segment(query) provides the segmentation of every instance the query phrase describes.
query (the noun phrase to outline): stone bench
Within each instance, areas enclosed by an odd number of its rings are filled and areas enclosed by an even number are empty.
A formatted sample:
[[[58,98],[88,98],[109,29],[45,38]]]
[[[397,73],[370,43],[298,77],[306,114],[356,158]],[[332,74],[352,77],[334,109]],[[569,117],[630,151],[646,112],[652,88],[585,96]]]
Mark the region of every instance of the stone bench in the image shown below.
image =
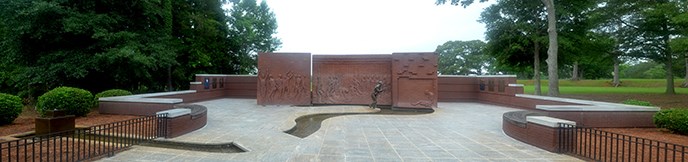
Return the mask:
[[[562,119],[545,116],[527,116],[526,119],[527,122],[541,125],[546,126],[552,128],[558,128],[562,126],[559,124],[565,124],[573,126],[577,125],[576,124],[576,122]]]
[[[99,98],[99,112],[105,114],[112,114],[135,115],[151,115],[156,114],[156,112],[162,111],[174,108],[174,105],[183,103],[185,99],[177,98],[164,98],[162,97],[170,96],[190,94],[196,93],[196,90],[187,90],[185,91],[164,92],[158,93],[153,93],[133,95],[124,96],[108,97]]]
[[[527,122],[526,118],[529,116],[544,116],[544,114],[540,112],[532,111],[510,111],[512,112],[507,112],[503,114],[503,121],[512,123],[520,127],[525,127],[525,126]]]
[[[552,152],[558,152],[559,144],[559,130],[562,123],[575,126],[576,122],[568,120],[545,116],[540,112],[526,111],[511,111],[503,114],[502,130],[509,136],[515,139]]]
[[[168,114],[165,119],[167,124],[166,131],[166,138],[172,138],[177,137],[201,128],[207,124],[207,108],[201,105],[181,104],[183,105],[176,105],[175,108],[167,110],[157,112],[156,114],[162,114],[166,113]]]
[[[516,94],[517,97],[547,101],[554,101],[558,102],[571,103],[570,105],[536,105],[535,109],[543,112],[547,116],[574,121],[580,126],[589,127],[655,127],[652,121],[652,116],[661,108],[649,106],[644,106],[630,105],[615,103],[574,99],[554,97],[520,94]]]

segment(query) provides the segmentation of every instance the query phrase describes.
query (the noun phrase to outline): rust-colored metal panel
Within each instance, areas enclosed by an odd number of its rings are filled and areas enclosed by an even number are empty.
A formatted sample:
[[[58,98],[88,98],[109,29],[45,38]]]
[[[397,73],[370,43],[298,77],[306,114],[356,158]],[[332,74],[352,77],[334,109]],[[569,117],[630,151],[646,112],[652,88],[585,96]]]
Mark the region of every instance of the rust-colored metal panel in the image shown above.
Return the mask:
[[[433,53],[393,53],[392,58],[392,82],[393,88],[392,92],[393,100],[393,106],[400,108],[437,108],[437,98],[438,94],[437,87],[437,54]]]
[[[391,105],[391,55],[313,55],[313,104],[360,104],[367,105],[372,103],[371,95],[375,86],[378,81],[383,81],[383,90],[378,97],[378,105]]]
[[[258,81],[257,104],[262,105],[311,105],[310,80],[310,75],[311,57],[310,53],[258,53]]]

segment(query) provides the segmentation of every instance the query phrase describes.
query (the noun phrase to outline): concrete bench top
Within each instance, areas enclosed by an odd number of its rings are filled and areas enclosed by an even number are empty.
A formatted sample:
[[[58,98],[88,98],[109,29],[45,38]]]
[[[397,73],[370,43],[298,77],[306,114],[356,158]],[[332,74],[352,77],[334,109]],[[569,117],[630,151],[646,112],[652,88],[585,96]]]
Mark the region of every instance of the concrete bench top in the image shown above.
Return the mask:
[[[253,77],[258,75],[236,75],[220,74],[197,74],[194,76],[205,77],[222,77],[226,76],[241,77]]]
[[[658,111],[661,109],[657,107],[629,105],[616,103],[603,102],[597,101],[581,100],[575,99],[554,97],[546,96],[542,96],[522,94],[516,94],[517,97],[536,99],[553,101],[564,102],[575,104],[581,104],[579,105],[536,105],[536,109],[550,111]]]
[[[541,125],[549,127],[556,128],[560,127],[559,124],[562,123],[576,126],[576,122],[562,119],[545,116],[526,116],[526,121],[530,123],[540,124]]]
[[[174,95],[187,94],[192,93],[196,93],[196,90],[186,90],[184,91],[163,92],[157,93],[152,93],[133,95],[125,96],[107,97],[99,98],[99,101],[108,101],[125,102],[129,102],[152,103],[166,103],[171,104],[182,103],[183,101],[182,99],[168,98],[150,98],[153,97],[167,96]]]
[[[465,77],[479,78],[488,77],[516,77],[516,75],[438,75],[438,77],[456,78]]]
[[[186,115],[191,113],[191,109],[181,108],[175,108],[177,109],[172,109],[156,112],[156,116],[157,115],[168,113],[167,118],[174,118],[180,116]]]

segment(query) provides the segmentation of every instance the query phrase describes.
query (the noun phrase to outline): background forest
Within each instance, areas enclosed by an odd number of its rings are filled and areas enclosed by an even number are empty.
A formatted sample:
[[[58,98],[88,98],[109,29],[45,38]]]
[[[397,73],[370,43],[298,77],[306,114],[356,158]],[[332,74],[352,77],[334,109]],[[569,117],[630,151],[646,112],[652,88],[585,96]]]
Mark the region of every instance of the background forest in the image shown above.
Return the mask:
[[[83,88],[95,93],[109,89],[117,88],[129,90],[138,93],[171,90],[186,89],[196,73],[251,74],[256,73],[256,52],[273,51],[280,47],[281,41],[273,36],[277,28],[275,16],[265,2],[258,3],[254,0],[6,0],[0,0],[0,92],[14,94],[30,100],[55,87],[68,86]]]
[[[688,24],[688,2],[684,0],[645,1],[641,0],[591,0],[569,1],[545,0],[539,1],[499,0],[481,13],[480,22],[486,25],[486,42],[478,40],[468,41],[450,41],[438,46],[436,52],[440,54],[440,74],[476,75],[485,74],[515,74],[522,79],[534,79],[535,94],[540,94],[540,79],[549,79],[551,91],[553,81],[549,74],[556,74],[554,81],[559,77],[573,80],[588,79],[610,79],[613,87],[622,86],[621,78],[662,78],[666,80],[666,94],[674,94],[674,78],[685,77],[681,87],[688,87]],[[437,4],[449,3],[455,5],[467,6],[473,4],[474,0],[437,0]],[[548,49],[553,50],[556,61],[550,63],[544,60],[552,56]],[[552,64],[555,68],[553,72],[547,72]],[[553,34],[547,27],[556,27]],[[557,41],[553,49],[551,45],[552,40]],[[551,10],[555,16],[549,18]]]

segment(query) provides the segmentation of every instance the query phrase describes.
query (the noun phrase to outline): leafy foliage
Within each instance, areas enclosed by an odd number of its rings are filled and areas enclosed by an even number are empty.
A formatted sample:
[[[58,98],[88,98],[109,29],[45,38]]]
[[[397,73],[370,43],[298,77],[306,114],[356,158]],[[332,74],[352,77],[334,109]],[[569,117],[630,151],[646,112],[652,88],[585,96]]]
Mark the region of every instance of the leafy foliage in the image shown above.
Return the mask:
[[[476,74],[481,75],[486,73],[493,69],[494,61],[495,59],[484,53],[485,43],[479,40],[474,40],[470,41],[449,41],[437,47],[438,48],[434,51],[439,54],[439,64],[438,69],[440,74],[447,75],[463,75]]]
[[[653,121],[655,125],[659,128],[665,128],[676,133],[683,134],[688,134],[688,109],[667,109],[658,111],[653,117]]]
[[[277,26],[274,16],[266,4],[256,5],[255,1],[236,2],[232,9],[238,13],[248,13],[248,15],[234,14],[232,18],[223,7],[231,2],[226,0],[125,0],[119,1],[103,0],[81,1],[21,0],[0,0],[0,90],[19,94],[23,97],[30,98],[59,86],[70,86],[83,88],[94,91],[100,91],[115,88],[134,90],[139,92],[184,89],[196,73],[246,73],[255,67],[255,61],[248,59],[251,51],[272,51],[278,48],[278,40],[272,36]],[[264,42],[277,42],[268,45]]]
[[[637,100],[633,99],[629,99],[624,101],[621,103],[630,105],[647,106],[654,106],[654,105],[647,101]]]
[[[96,99],[104,97],[110,97],[121,96],[132,95],[132,93],[126,90],[118,89],[110,89],[112,90],[107,90],[96,94],[95,97]]]
[[[67,114],[79,116],[86,116],[90,111],[92,107],[94,102],[94,98],[92,94],[88,91],[82,89],[70,87],[59,87],[45,93],[38,98],[38,102],[36,106],[37,111],[41,116],[45,115],[47,110],[65,110]]]
[[[232,48],[231,52],[234,57],[232,61],[238,63],[242,66],[234,68],[240,73],[245,74],[249,73],[253,74],[257,73],[257,52],[270,52],[279,48],[281,44],[281,41],[272,35],[276,33],[277,25],[276,19],[274,14],[267,5],[266,1],[262,1],[258,6],[255,0],[232,0],[233,4],[232,8],[229,12],[230,16],[229,22],[230,26],[229,36],[234,38],[231,42]]]
[[[671,40],[680,39],[675,41],[679,44],[680,40],[685,36],[688,25],[685,21],[688,2],[684,0],[670,1],[614,0],[606,0],[601,3],[599,10],[605,22],[601,27],[615,34],[615,38],[619,41],[621,51],[625,52],[627,56],[638,58],[650,59],[660,63],[664,64],[665,76],[667,83],[665,94],[675,94],[673,83],[674,74],[673,69],[674,59],[678,57],[678,53],[672,49]]]
[[[22,111],[22,101],[18,96],[2,93],[0,93],[0,125],[4,125],[12,123],[18,116]]]

